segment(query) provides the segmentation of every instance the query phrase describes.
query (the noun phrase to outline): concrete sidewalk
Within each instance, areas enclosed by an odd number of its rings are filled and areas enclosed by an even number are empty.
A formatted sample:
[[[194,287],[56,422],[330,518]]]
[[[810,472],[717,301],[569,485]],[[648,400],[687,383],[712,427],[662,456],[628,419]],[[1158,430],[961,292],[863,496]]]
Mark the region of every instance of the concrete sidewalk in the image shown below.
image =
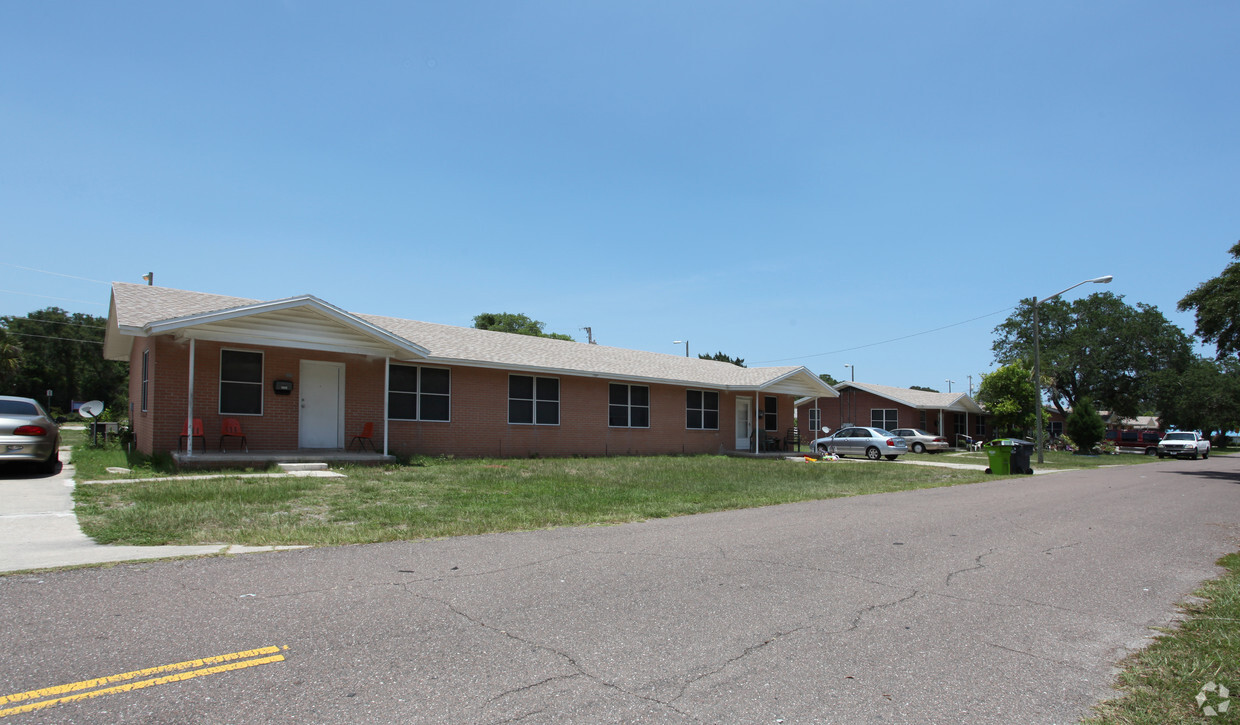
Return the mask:
[[[227,545],[167,546],[107,546],[97,544],[81,531],[73,511],[74,467],[67,462],[57,475],[0,479],[0,573],[28,570],[128,561],[269,551],[298,547],[252,547]],[[62,448],[62,460],[68,458],[69,448]]]

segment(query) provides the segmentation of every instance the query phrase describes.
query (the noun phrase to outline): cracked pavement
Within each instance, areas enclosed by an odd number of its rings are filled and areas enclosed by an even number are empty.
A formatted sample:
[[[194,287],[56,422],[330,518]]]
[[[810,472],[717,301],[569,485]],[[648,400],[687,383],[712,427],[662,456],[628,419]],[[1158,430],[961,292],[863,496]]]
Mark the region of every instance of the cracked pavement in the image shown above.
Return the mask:
[[[1240,546],[1240,459],[1213,457],[1207,461],[1174,461],[601,527],[591,527],[120,566],[0,578],[0,695],[265,645],[288,646],[285,662],[74,703],[18,716],[21,722],[613,723],[1076,723],[1109,689],[1118,660],[1176,617],[1176,604],[1216,571],[1214,560]]]

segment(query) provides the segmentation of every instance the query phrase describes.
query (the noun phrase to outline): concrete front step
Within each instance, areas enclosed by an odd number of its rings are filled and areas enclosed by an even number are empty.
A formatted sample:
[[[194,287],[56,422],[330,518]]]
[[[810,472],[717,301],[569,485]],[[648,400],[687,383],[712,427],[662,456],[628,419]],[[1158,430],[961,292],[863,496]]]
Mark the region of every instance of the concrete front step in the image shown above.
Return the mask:
[[[276,465],[285,472],[323,471],[328,469],[328,464],[324,462],[292,462],[288,463],[282,462]]]

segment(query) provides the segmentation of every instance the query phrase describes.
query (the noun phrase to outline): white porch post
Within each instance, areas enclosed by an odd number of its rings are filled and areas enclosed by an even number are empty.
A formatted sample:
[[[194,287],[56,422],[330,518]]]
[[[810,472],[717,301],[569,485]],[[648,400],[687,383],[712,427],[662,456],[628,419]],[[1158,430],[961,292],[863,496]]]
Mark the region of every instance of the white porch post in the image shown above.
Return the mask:
[[[190,337],[189,358],[188,383],[188,402],[187,409],[186,430],[189,434],[187,441],[187,456],[193,455],[193,444],[194,392],[195,370],[195,339]]]
[[[383,433],[384,455],[388,456],[389,434],[389,412],[388,408],[389,402],[390,368],[390,357],[385,357],[384,378],[383,407]]]
[[[938,414],[938,421],[939,435],[946,437],[945,432],[944,422],[943,409],[939,409]]]

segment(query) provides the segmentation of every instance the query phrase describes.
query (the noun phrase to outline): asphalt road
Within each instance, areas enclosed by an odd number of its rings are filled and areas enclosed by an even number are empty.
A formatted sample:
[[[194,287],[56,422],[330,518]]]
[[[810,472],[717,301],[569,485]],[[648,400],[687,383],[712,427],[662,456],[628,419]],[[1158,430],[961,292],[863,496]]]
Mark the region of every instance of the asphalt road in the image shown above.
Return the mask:
[[[0,720],[24,723],[1064,723],[1079,721],[1109,690],[1118,660],[1175,617],[1175,604],[1216,571],[1215,559],[1240,547],[1240,458],[1214,457],[1207,461],[1176,461],[611,526],[127,565],[0,578],[0,696]],[[27,697],[18,693],[234,653],[234,657]],[[22,706],[102,691],[106,693],[23,713]]]

